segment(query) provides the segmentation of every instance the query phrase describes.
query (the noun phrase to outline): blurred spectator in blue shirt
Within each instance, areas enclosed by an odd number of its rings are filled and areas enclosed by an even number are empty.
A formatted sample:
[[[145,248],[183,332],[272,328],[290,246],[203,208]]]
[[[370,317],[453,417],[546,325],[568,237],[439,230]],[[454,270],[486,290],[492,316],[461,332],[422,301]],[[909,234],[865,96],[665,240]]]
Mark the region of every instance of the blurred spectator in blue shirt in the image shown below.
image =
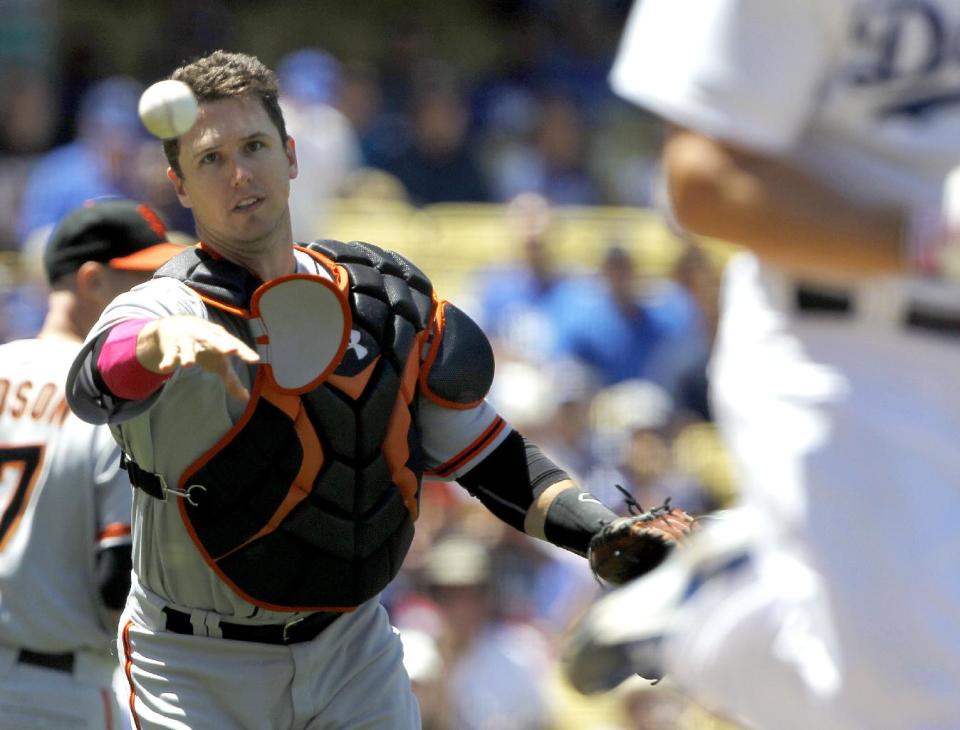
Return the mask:
[[[74,141],[55,148],[40,158],[30,176],[24,192],[17,230],[21,245],[38,232],[53,227],[67,213],[90,199],[112,195],[138,198],[136,158],[146,134],[138,117],[137,108],[142,86],[132,78],[117,76],[96,83],[84,93],[78,115],[78,131]]]
[[[531,2],[532,9],[536,16],[547,28],[547,39],[538,56],[538,72],[543,88],[560,92],[571,97],[579,107],[592,114],[614,97],[607,80],[622,23],[617,12],[602,2],[578,2],[547,0]]]
[[[589,169],[587,132],[584,117],[570,97],[559,95],[551,95],[536,100],[534,123],[529,137],[503,135],[499,138],[488,138],[490,153],[489,169],[497,199],[508,199],[523,192],[538,192],[558,205],[593,205],[601,202],[601,192]]]
[[[424,66],[416,84],[411,101],[410,137],[405,147],[391,159],[370,162],[394,175],[403,182],[413,203],[419,205],[443,202],[483,202],[489,199],[487,183],[467,141],[469,108],[450,70],[446,67],[429,64]]]
[[[516,238],[519,254],[516,260],[480,271],[474,281],[476,301],[471,314],[484,330],[501,356],[537,361],[546,359],[555,347],[553,323],[548,311],[555,306],[550,302],[557,294],[558,287],[566,275],[559,270],[549,240],[553,219],[550,201],[537,193],[523,193],[511,200],[506,209],[508,227]]]
[[[318,48],[302,48],[285,55],[277,65],[281,104],[288,132],[295,141],[298,161],[298,176],[291,182],[290,199],[291,222],[294,240],[304,242],[323,237],[330,200],[336,196],[350,173],[360,165],[361,155],[358,139],[349,121],[336,107],[341,78],[340,65],[331,55]]]
[[[372,64],[354,60],[342,65],[337,103],[338,108],[348,121],[359,140],[362,161],[366,166],[374,167],[396,156],[406,145],[409,133],[408,126],[402,114],[395,112],[386,112],[383,107],[383,94],[377,70]]]
[[[583,480],[593,495],[622,514],[629,513],[628,495],[645,509],[656,507],[670,497],[673,504],[693,514],[702,514],[717,508],[715,499],[699,479],[681,468],[677,462],[674,445],[677,434],[684,425],[684,417],[676,409],[676,404],[666,390],[652,382],[640,379],[630,379],[604,389],[593,400],[590,419],[595,430],[595,437],[606,448],[604,463],[599,463]],[[621,492],[616,485],[627,492]]]
[[[600,277],[569,282],[555,300],[556,306],[551,313],[556,324],[556,355],[579,360],[595,368],[603,383],[610,384],[633,378],[652,380],[672,392],[677,377],[674,354],[677,348],[701,348],[704,336],[696,304],[688,292],[671,281],[638,277],[631,254],[620,245],[609,247],[602,264]]]
[[[719,315],[719,299],[722,265],[719,261],[713,261],[701,245],[688,240],[674,267],[671,278],[689,294],[691,300],[695,303],[697,324],[701,337],[676,341],[673,347],[666,350],[660,360],[663,368],[675,376],[671,390],[676,398],[678,410],[685,412],[688,417],[712,422],[713,416],[708,397],[707,370],[717,330]]]
[[[40,154],[49,148],[53,141],[58,110],[53,86],[48,75],[39,67],[24,65],[12,65],[0,74],[0,107],[4,110],[0,118],[0,249],[14,251],[21,247],[16,226],[26,182]]]

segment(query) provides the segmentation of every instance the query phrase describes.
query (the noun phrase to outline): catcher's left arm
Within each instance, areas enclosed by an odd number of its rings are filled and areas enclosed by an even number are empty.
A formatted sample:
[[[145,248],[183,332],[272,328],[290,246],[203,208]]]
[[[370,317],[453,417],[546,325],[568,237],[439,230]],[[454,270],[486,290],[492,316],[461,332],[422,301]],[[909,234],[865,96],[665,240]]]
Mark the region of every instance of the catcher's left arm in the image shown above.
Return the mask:
[[[592,569],[600,579],[618,584],[643,574],[658,565],[675,545],[683,541],[694,525],[694,520],[682,510],[665,505],[649,512],[621,517],[573,482],[567,474],[542,453],[538,447],[514,431],[488,456],[458,480],[492,512],[505,522],[531,535],[589,558]]]

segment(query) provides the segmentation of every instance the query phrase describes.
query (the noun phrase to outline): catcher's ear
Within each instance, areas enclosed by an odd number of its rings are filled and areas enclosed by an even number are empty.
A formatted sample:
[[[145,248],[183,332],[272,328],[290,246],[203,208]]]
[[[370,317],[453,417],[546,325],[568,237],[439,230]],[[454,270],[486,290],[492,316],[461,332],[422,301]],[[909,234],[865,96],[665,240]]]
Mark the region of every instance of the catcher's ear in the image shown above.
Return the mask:
[[[183,180],[172,167],[168,167],[165,173],[172,184],[179,200],[182,205],[187,208],[192,207],[190,201],[189,196],[186,191]]]
[[[293,180],[297,177],[298,171],[298,163],[296,151],[296,142],[292,136],[288,136],[285,146],[285,152],[288,162],[288,169],[289,179]]]

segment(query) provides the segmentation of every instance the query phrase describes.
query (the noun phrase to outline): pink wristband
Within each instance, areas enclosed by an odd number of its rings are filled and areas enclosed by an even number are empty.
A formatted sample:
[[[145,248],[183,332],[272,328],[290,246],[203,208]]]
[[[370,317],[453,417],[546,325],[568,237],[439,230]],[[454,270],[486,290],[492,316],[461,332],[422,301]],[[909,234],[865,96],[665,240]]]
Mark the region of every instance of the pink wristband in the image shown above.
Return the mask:
[[[143,400],[155,392],[171,376],[158,374],[148,370],[139,362],[136,356],[137,336],[150,319],[139,319],[121,322],[110,330],[99,354],[97,366],[104,383],[114,396],[128,400]]]

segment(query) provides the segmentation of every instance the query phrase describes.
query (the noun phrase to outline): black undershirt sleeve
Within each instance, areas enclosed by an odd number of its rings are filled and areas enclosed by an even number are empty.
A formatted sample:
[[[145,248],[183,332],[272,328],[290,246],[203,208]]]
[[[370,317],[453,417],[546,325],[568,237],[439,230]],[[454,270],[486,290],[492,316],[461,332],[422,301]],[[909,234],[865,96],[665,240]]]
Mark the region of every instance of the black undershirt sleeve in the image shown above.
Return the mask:
[[[535,497],[551,485],[568,478],[568,474],[545,456],[536,445],[526,440],[517,431],[512,431],[490,454],[457,481],[476,497],[497,517],[519,530],[523,531],[523,525],[526,514]]]
[[[457,481],[476,497],[497,517],[523,532],[526,514],[536,498],[553,484],[569,479],[569,475],[542,453],[538,446],[514,431],[483,460]],[[547,511],[544,533],[548,541],[582,555],[586,554],[587,546],[592,535],[617,515],[589,494],[579,489],[570,489],[559,494]]]

